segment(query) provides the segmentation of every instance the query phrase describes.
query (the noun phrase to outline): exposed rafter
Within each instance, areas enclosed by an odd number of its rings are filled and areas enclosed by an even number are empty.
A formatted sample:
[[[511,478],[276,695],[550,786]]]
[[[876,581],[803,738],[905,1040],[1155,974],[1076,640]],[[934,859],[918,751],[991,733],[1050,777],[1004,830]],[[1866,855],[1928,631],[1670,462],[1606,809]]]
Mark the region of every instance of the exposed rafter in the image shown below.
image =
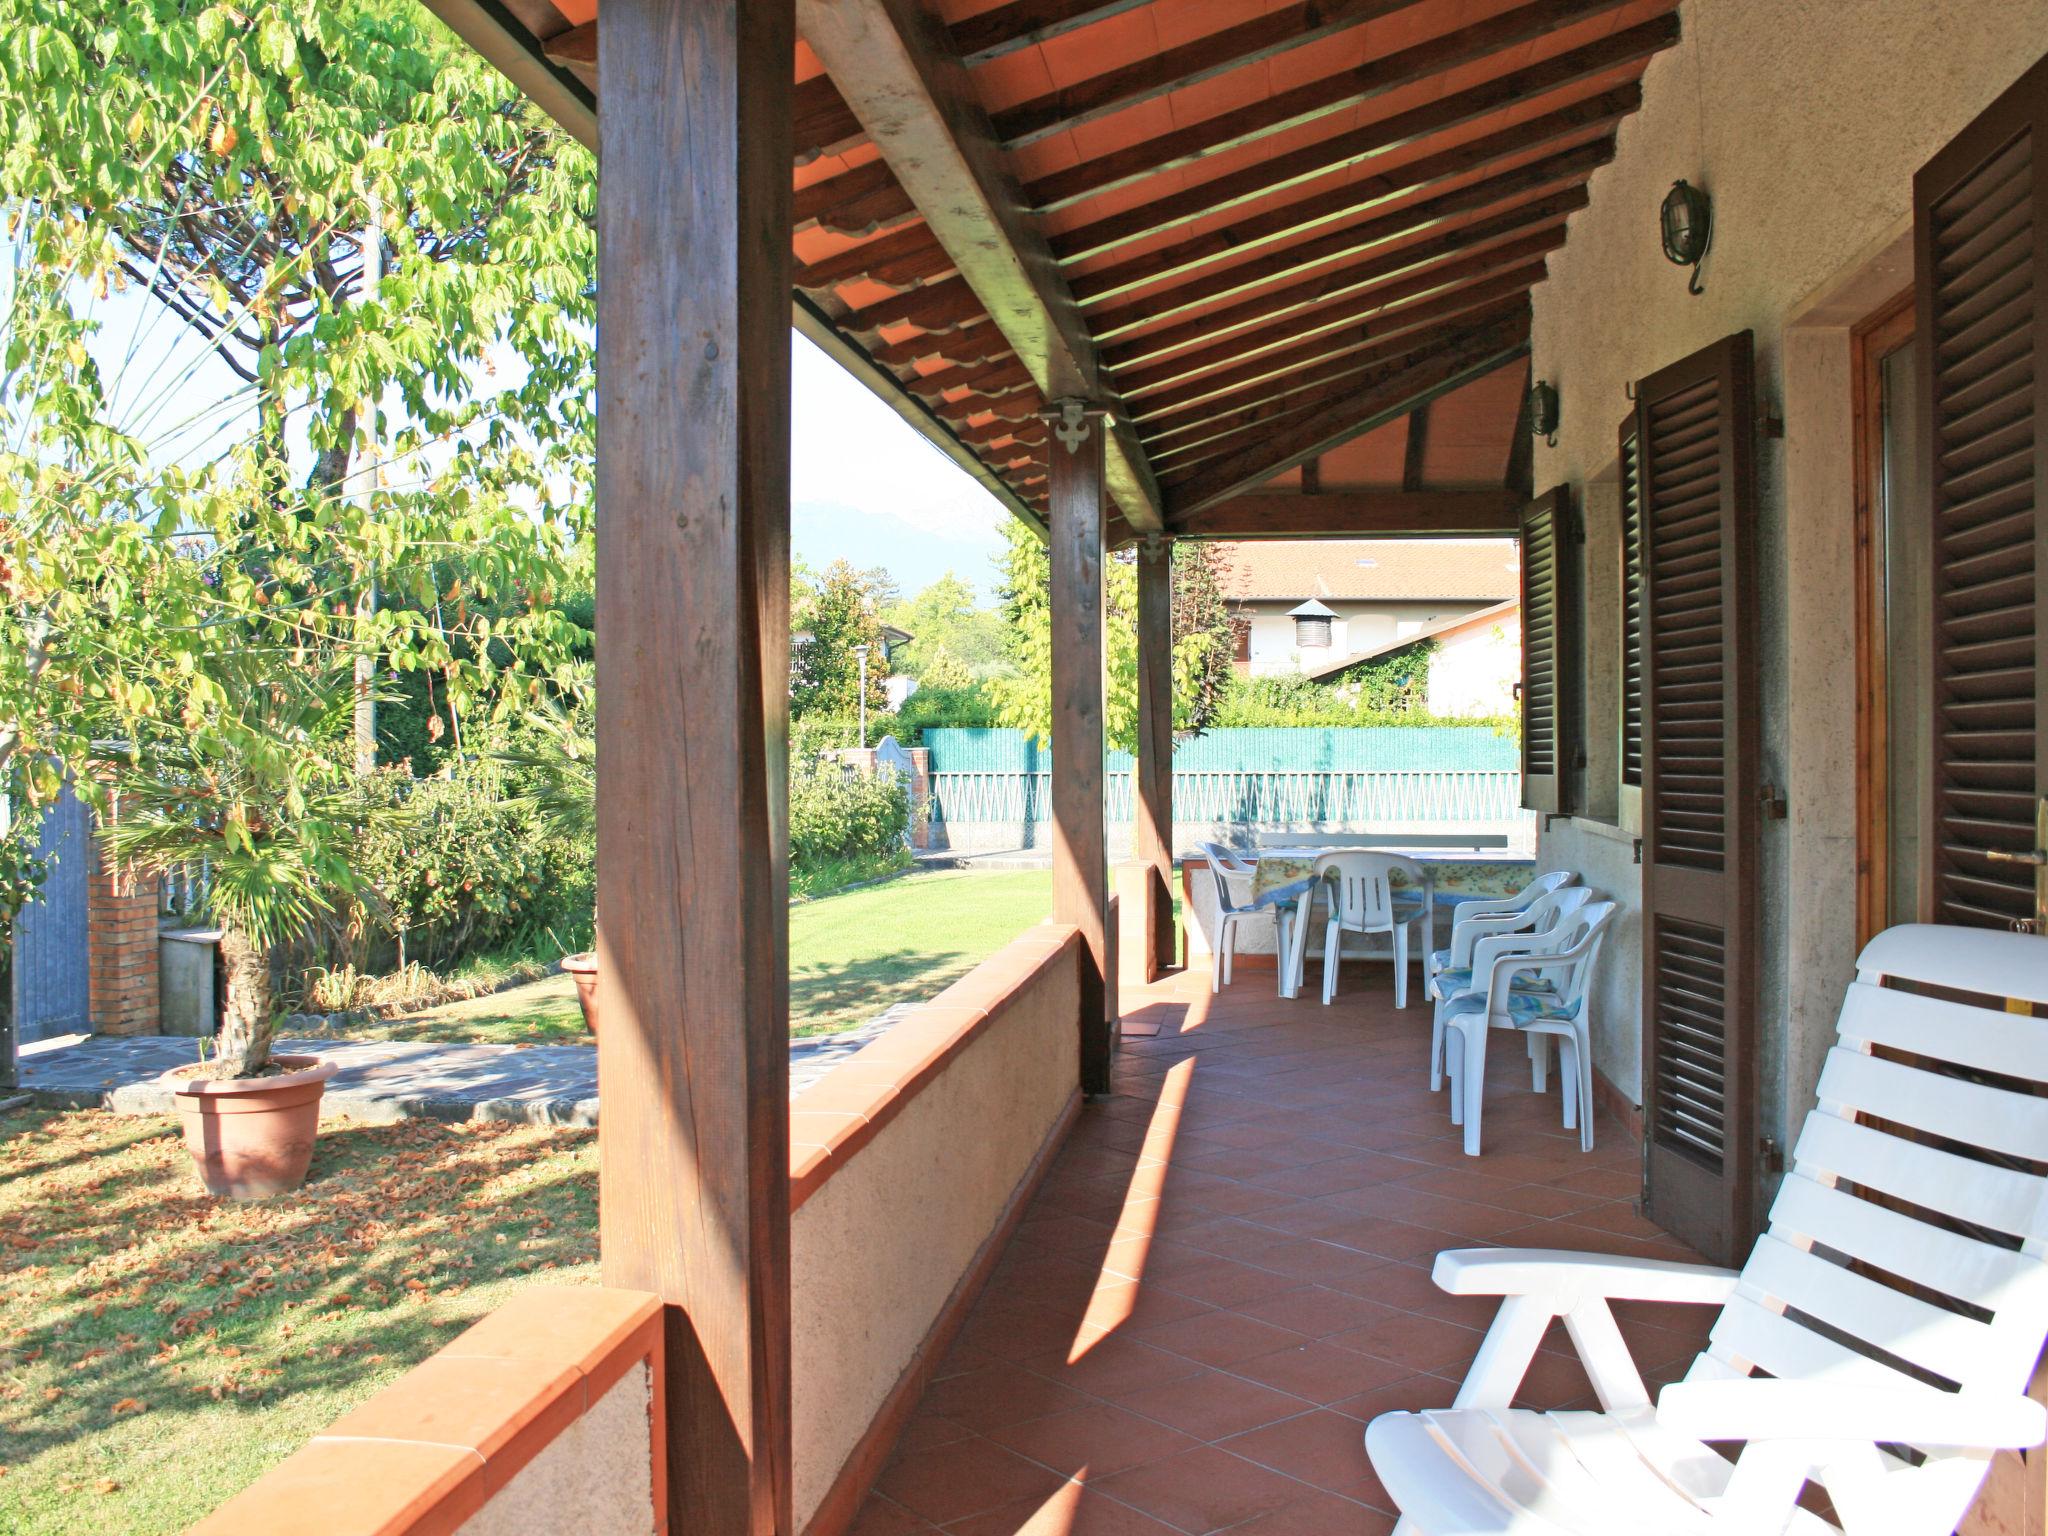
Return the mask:
[[[1486,248],[1477,254],[1406,270],[1397,277],[1353,291],[1334,303],[1297,312],[1274,324],[1241,332],[1211,346],[1183,352],[1145,366],[1117,370],[1117,384],[1138,413],[1153,408],[1155,392],[1164,391],[1218,368],[1251,369],[1292,365],[1275,357],[1297,360],[1321,354],[1312,349],[1338,350],[1351,338],[1373,335],[1380,317],[1395,306],[1424,295],[1436,295],[1543,267],[1543,258],[1564,243],[1565,226],[1556,223],[1522,238]]]
[[[1240,366],[1216,371],[1133,403],[1141,434],[1157,419],[1256,388],[1297,387],[1354,367],[1361,367],[1396,340],[1416,330],[1507,301],[1518,300],[1545,275],[1540,261],[1382,312],[1369,321],[1328,332],[1298,346],[1278,350]]]
[[[1100,266],[1073,278],[1073,296],[1085,305],[1214,262],[1247,256],[1255,246],[1305,236],[1319,225],[1334,225],[1399,197],[1409,197],[1459,177],[1521,168],[1545,152],[1575,146],[1634,111],[1643,98],[1636,86],[1623,86],[1514,126],[1326,189],[1315,195],[1266,209],[1107,266]]]
[[[1379,490],[1302,492],[1271,491],[1243,493],[1169,520],[1168,530],[1176,538],[1254,539],[1270,537],[1435,537],[1511,534],[1517,530],[1522,497],[1505,488],[1419,491]]]
[[[1420,0],[1321,0],[1292,5],[1160,51],[1144,59],[1006,108],[992,116],[992,126],[1005,147],[1013,149],[1243,67],[1257,64],[1284,52],[1416,4]]]
[[[1536,40],[1557,29],[1619,7],[1627,0],[1535,0],[1529,4],[1347,71],[1275,95],[1254,106],[1236,108],[1040,178],[1026,189],[1034,207],[1047,212],[1169,169],[1178,169],[1262,138],[1355,107],[1397,89]],[[1666,47],[1677,40],[1677,19],[1668,15],[1616,36],[1626,38],[1639,31]]]
[[[1236,494],[1377,427],[1526,353],[1528,340],[1526,316],[1520,321],[1484,328],[1449,341],[1435,355],[1405,360],[1378,383],[1299,417],[1277,431],[1256,433],[1253,439],[1185,469],[1161,473],[1170,516],[1183,517]]]
[[[931,232],[1004,335],[1045,397],[1103,398],[1094,345],[1040,232],[1022,211],[1021,200],[959,62],[944,39],[934,44],[930,17],[906,0],[798,0],[798,29],[829,71],[852,95],[849,106],[925,216]],[[1143,452],[1126,428],[1111,430],[1108,478],[1113,494],[1136,527],[1159,528],[1161,507]]]
[[[1016,0],[951,24],[948,32],[955,50],[967,66],[978,65],[1138,8],[1151,0]]]
[[[1310,306],[1357,290],[1369,282],[1440,260],[1479,253],[1492,246],[1556,224],[1589,201],[1583,184],[1435,236],[1403,245],[1365,260],[1281,289],[1262,292],[1228,307],[1204,312],[1198,318],[1146,333],[1103,355],[1112,371],[1178,350],[1219,339],[1240,328],[1275,321]],[[1147,323],[1149,314],[1142,304],[1132,304],[1094,318],[1099,337],[1135,330]]]
[[[1426,402],[1408,415],[1407,422],[1407,439],[1404,447],[1403,490],[1412,492],[1422,490],[1424,483],[1424,467],[1428,443],[1430,415],[1430,405]]]

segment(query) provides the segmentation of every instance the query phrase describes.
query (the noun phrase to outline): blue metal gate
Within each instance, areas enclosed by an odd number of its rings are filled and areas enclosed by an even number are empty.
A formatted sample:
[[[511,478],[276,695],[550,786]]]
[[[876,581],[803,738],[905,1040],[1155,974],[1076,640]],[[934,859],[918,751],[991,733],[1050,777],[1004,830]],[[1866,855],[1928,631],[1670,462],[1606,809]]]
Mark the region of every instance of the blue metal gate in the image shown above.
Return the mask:
[[[90,811],[68,788],[45,815],[39,850],[52,861],[38,896],[16,919],[12,987],[17,1039],[23,1044],[53,1036],[89,1030],[88,867],[91,855]]]

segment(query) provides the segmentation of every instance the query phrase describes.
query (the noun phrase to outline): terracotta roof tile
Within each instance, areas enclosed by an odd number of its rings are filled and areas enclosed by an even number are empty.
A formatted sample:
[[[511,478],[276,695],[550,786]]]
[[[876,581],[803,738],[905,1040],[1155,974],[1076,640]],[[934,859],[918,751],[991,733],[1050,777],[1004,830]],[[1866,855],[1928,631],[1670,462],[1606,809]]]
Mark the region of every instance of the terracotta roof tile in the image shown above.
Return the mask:
[[[1232,601],[1320,598],[1399,600],[1449,598],[1501,600],[1518,594],[1518,545],[1507,539],[1266,541],[1229,542],[1218,545],[1226,568],[1221,582],[1225,596]]]

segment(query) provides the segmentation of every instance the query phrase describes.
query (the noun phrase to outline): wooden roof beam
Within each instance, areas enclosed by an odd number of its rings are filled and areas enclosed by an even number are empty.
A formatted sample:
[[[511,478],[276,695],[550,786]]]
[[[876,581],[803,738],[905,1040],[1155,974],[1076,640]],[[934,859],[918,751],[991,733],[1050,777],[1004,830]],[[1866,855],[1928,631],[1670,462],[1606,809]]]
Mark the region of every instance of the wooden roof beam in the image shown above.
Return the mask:
[[[1517,322],[1480,329],[1449,342],[1434,356],[1407,362],[1378,385],[1308,413],[1277,433],[1259,433],[1254,441],[1177,474],[1164,474],[1161,481],[1172,517],[1183,518],[1248,489],[1312,457],[1323,454],[1527,353],[1529,340],[1526,315]]]
[[[1562,28],[1618,8],[1629,0],[1533,0],[1528,4],[1337,74],[1168,132],[1039,178],[1025,189],[1033,207],[1042,213],[1055,210],[1168,169],[1179,169],[1278,132],[1309,123],[1459,67],[1541,39]],[[1678,40],[1678,20],[1667,14],[1619,36],[1644,32],[1665,47]]]
[[[1427,450],[1430,404],[1426,402],[1408,415],[1407,435],[1404,447],[1403,490],[1412,492],[1421,490],[1424,484],[1424,467]]]
[[[870,234],[916,215],[915,205],[897,183],[885,160],[875,159],[840,174],[795,189],[793,196],[793,228],[798,231],[818,227],[857,237]]]
[[[967,67],[979,65],[1151,3],[1151,0],[1017,0],[951,24],[948,30],[955,51]]]
[[[1477,489],[1324,491],[1313,493],[1248,491],[1168,521],[1168,533],[1177,538],[1245,540],[1264,538],[1429,537],[1512,535],[1518,530],[1522,498],[1506,487]]]
[[[1326,366],[1382,351],[1389,342],[1415,330],[1505,300],[1520,297],[1545,277],[1545,264],[1538,260],[1400,307],[1383,310],[1369,320],[1272,353],[1244,365],[1207,374],[1175,388],[1135,401],[1132,408],[1141,433],[1155,420],[1270,381],[1301,383]]]
[[[1667,37],[1677,38],[1677,22],[1667,16],[1484,83],[1270,159],[1264,160],[1066,231],[1053,242],[1053,253],[1066,263],[1138,240],[1152,240],[1163,233],[1273,195],[1296,184],[1366,164],[1447,130],[1477,122],[1549,93],[1570,90],[1650,52]],[[1606,102],[1596,95],[1595,117],[1606,117]]]
[[[1289,6],[1203,36],[997,112],[992,117],[993,131],[1006,148],[1015,148],[1247,66],[1421,2],[1417,0],[1318,0]]]
[[[1276,348],[1292,352],[1333,343],[1332,333],[1354,329],[1361,337],[1372,329],[1371,323],[1397,303],[1486,281],[1533,265],[1540,269],[1544,256],[1564,245],[1566,226],[1558,222],[1531,234],[1462,258],[1409,269],[1393,279],[1352,291],[1339,301],[1312,310],[1300,311],[1275,324],[1241,333],[1215,345],[1180,354],[1145,367],[1117,371],[1117,383],[1136,413],[1152,408],[1148,392],[1159,392],[1218,368],[1259,368]]]
[[[1177,240],[1172,244],[1074,277],[1071,288],[1083,305],[1213,262],[1243,257],[1254,248],[1368,211],[1377,205],[1474,172],[1496,172],[1511,162],[1526,162],[1549,147],[1574,147],[1634,112],[1642,102],[1642,87],[1629,84],[1515,125],[1358,180],[1349,180],[1315,195]]]
[[[1581,188],[1593,171],[1613,158],[1614,142],[1607,140],[1472,184],[1410,203],[1383,215],[1312,240],[1147,293],[1104,316],[1100,323],[1105,334],[1121,321],[1127,323],[1141,313],[1148,320],[1163,319],[1337,261],[1359,256],[1387,243],[1424,232],[1450,218],[1488,214],[1573,187]]]
[[[966,75],[946,39],[934,39],[935,22],[912,0],[797,0],[799,30],[847,97],[847,103],[926,219],[931,232],[1024,364],[1045,399],[1073,396],[1112,403],[1098,369],[1095,344],[1040,232],[1027,214]],[[1108,436],[1108,478],[1112,493],[1136,527],[1160,528],[1161,502],[1142,449],[1126,424],[1116,423]]]
[[[1426,265],[1479,253],[1528,234],[1561,224],[1568,214],[1588,205],[1587,188],[1581,183],[1553,195],[1462,226],[1441,235],[1409,243],[1284,288],[1270,290],[1175,325],[1147,332],[1103,353],[1105,363],[1121,377],[1122,370],[1199,344],[1220,343],[1228,334],[1249,326],[1277,323],[1313,305],[1355,294],[1372,281],[1421,269]],[[1148,319],[1136,306],[1097,317],[1097,334],[1106,336],[1113,329],[1134,330]]]
[[[1512,297],[1470,309],[1434,325],[1411,331],[1379,346],[1204,402],[1186,414],[1164,422],[1140,421],[1141,438],[1161,466],[1186,444],[1269,427],[1276,419],[1327,403],[1336,403],[1373,384],[1409,359],[1434,354],[1456,338],[1482,326],[1527,319],[1527,293],[1516,293]]]

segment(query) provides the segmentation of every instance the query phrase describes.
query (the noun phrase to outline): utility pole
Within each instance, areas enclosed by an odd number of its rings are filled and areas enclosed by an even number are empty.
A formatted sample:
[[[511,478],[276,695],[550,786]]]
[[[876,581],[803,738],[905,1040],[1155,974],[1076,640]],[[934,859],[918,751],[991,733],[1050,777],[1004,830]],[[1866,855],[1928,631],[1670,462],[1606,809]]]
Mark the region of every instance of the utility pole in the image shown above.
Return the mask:
[[[867,642],[854,646],[859,668],[858,699],[859,727],[859,747],[864,750],[866,745],[867,717],[867,671],[870,646]]]
[[[375,683],[377,670],[375,651],[360,650],[354,662],[354,714],[355,768],[360,777],[374,773],[377,763]],[[362,237],[362,303],[376,303],[380,293],[383,261],[380,201],[373,191],[367,198],[367,214]],[[366,506],[374,500],[380,469],[380,450],[377,415],[381,400],[371,402],[362,471],[365,477],[363,496]],[[375,570],[369,571],[358,601],[358,615],[365,625],[374,617],[378,606],[378,590]]]

